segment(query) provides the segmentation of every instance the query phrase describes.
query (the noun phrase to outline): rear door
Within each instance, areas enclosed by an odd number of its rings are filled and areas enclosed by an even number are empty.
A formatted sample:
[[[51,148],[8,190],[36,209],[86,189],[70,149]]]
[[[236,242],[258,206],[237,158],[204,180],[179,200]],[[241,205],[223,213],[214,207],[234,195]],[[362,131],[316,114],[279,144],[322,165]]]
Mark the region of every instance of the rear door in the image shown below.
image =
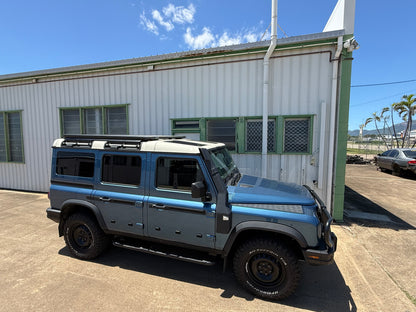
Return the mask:
[[[213,195],[211,200],[207,202],[202,202],[200,198],[192,198],[191,193],[191,183],[198,181],[204,181],[208,191],[212,194],[215,192],[204,165],[199,157],[195,156],[188,156],[164,154],[152,154],[150,161],[149,182],[149,196],[146,209],[148,218],[147,235],[159,239],[198,246],[213,248],[215,244],[215,196]]]
[[[143,214],[146,155],[146,153],[114,153],[105,151],[100,153],[99,158],[101,171],[97,181],[93,195],[96,205],[99,209],[109,230],[116,232],[143,235]]]

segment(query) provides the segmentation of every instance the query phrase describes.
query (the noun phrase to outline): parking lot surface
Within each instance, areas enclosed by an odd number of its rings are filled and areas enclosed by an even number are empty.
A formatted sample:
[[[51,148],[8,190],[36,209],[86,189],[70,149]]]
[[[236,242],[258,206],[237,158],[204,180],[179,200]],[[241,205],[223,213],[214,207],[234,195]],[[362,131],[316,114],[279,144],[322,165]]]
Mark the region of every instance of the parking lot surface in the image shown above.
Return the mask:
[[[394,189],[403,187],[402,182],[416,188],[416,181],[395,177],[376,171],[375,166],[358,167],[354,165],[347,168],[346,217],[344,223],[337,224],[332,228],[338,236],[339,242],[334,264],[322,267],[302,266],[303,277],[301,285],[293,296],[281,302],[271,302],[255,298],[241,288],[234,280],[230,270],[222,274],[222,265],[207,267],[121,249],[113,248],[95,261],[83,261],[73,258],[66,247],[62,237],[58,237],[57,224],[46,218],[45,210],[49,204],[46,194],[42,194],[0,190],[0,311],[209,311],[415,311],[416,281],[414,275],[416,231],[416,205],[403,206],[401,202],[411,195],[411,189],[402,195],[394,193]],[[378,219],[377,215],[385,215],[388,219]]]

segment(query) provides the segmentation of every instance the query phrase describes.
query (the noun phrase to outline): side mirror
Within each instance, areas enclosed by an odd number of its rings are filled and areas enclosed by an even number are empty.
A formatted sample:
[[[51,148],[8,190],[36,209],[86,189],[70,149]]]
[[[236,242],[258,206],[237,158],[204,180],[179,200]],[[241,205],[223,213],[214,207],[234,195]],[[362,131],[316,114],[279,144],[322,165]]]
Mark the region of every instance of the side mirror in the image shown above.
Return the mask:
[[[191,188],[192,198],[205,198],[206,196],[206,189],[205,185],[202,181],[198,181],[193,183],[192,182]]]

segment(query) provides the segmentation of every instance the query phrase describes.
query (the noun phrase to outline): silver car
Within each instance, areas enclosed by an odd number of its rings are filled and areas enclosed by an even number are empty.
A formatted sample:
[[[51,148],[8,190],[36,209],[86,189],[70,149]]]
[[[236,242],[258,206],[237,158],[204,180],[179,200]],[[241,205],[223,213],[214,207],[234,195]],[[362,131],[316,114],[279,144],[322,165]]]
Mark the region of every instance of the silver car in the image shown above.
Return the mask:
[[[381,171],[391,171],[395,175],[400,176],[407,172],[411,172],[416,174],[416,148],[398,148],[396,149],[388,150],[381,154],[378,154],[375,158],[376,165],[380,168]]]

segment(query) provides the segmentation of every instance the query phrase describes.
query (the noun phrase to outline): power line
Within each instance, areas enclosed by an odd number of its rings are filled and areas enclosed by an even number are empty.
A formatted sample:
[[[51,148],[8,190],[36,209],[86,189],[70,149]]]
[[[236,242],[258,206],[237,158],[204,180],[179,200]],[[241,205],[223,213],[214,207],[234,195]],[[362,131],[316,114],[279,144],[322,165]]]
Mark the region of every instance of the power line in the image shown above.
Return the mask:
[[[411,82],[415,82],[416,80],[416,79],[412,79],[412,80],[399,81],[393,82],[389,82],[381,83],[371,84],[355,85],[351,85],[351,87],[366,87],[377,86],[386,85],[399,84]]]
[[[353,107],[360,106],[376,102],[379,102],[387,99],[390,98],[396,97],[400,95],[412,93],[416,92],[416,90],[410,90],[406,92],[403,92],[395,94],[381,98],[376,99],[360,103],[356,104],[350,104],[350,107]]]

